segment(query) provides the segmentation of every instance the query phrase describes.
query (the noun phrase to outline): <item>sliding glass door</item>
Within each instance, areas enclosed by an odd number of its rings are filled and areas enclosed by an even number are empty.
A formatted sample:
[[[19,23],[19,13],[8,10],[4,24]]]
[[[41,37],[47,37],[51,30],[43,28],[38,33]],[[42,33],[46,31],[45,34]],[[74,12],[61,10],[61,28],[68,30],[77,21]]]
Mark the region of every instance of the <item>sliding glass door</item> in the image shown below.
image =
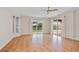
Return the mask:
[[[52,40],[54,41],[52,41],[54,49],[54,51],[62,51],[62,19],[53,19],[52,22]]]
[[[43,20],[33,19],[32,21],[32,25],[33,37],[32,42],[35,46],[40,47],[42,45],[43,39]]]
[[[43,25],[43,21],[41,20],[32,20],[32,25],[33,23],[32,28],[33,32],[42,32],[43,31],[42,27]]]

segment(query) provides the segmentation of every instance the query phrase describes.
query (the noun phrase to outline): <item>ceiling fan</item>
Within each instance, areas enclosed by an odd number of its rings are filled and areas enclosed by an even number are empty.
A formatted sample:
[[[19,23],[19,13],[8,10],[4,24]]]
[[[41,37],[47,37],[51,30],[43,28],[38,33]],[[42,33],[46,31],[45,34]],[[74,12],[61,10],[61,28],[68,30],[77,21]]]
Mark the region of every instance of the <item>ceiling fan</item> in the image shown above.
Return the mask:
[[[56,8],[48,7],[47,10],[44,10],[47,12],[47,16],[50,12],[52,12],[59,10]],[[52,8],[52,9],[51,10],[51,8]]]

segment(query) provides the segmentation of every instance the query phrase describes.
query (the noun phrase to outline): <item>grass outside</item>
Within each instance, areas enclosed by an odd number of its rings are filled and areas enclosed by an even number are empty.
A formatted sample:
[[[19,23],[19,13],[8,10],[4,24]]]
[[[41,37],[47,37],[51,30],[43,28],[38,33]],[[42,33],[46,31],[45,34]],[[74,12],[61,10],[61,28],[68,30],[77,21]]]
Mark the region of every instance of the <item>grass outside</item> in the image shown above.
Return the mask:
[[[33,28],[33,32],[42,32],[42,27],[36,27],[38,28],[34,27]]]

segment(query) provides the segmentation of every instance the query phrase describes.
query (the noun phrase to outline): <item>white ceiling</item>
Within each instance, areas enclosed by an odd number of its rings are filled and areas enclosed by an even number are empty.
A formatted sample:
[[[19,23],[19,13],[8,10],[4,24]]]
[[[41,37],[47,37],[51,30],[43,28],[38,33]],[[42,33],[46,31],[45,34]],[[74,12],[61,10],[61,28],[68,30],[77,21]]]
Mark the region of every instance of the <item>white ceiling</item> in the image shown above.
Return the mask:
[[[5,9],[6,9],[10,12],[15,16],[27,16],[40,17],[50,17],[55,16],[62,13],[67,11],[71,9],[70,7],[51,7],[54,9],[55,8],[59,10],[57,11],[55,11],[51,12],[48,16],[47,13],[45,10],[47,10],[47,7],[5,7]]]

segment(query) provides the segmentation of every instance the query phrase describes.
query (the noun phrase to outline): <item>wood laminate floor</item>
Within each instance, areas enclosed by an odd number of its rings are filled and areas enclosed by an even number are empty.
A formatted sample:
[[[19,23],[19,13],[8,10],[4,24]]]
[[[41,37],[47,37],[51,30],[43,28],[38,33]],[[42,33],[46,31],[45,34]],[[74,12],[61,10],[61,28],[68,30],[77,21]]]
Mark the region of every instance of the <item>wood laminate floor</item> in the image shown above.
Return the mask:
[[[6,46],[1,49],[2,52],[54,52],[56,50],[53,45],[53,40],[51,38],[53,37],[49,34],[42,34],[42,37],[40,34],[40,37],[36,35],[35,36],[31,35],[23,35],[16,37],[13,38]],[[69,39],[65,38],[63,38],[63,40],[62,47],[57,48],[59,49],[59,51],[69,52],[72,52],[79,51],[79,41],[73,41]]]

